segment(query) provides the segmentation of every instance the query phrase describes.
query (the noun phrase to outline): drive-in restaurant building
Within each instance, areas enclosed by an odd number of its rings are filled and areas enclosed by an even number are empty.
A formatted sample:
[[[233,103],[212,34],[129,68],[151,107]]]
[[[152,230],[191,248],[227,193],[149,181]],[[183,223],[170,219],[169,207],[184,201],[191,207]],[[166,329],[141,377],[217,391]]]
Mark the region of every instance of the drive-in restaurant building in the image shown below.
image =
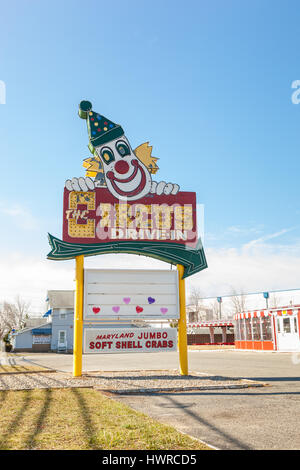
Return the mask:
[[[257,350],[280,351],[300,351],[300,345],[299,327],[300,317],[300,305],[284,307],[273,309],[265,309],[240,313],[235,315],[235,349]]]

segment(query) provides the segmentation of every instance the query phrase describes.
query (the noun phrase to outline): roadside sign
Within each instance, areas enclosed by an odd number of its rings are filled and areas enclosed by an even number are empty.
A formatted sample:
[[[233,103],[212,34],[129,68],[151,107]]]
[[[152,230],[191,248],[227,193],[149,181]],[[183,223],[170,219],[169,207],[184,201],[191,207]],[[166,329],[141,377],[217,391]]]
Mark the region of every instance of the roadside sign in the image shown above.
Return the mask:
[[[139,318],[154,319],[179,319],[178,271],[172,270],[164,270],[122,269],[118,270],[114,269],[84,269],[84,311],[83,318],[87,321],[98,321],[104,318],[126,318],[135,319]]]
[[[152,328],[114,329],[108,328],[104,329],[88,328],[84,330],[83,352],[88,354],[119,353],[150,352],[168,352],[177,350],[177,328]]]
[[[89,141],[88,148],[92,155],[83,160],[86,176],[71,177],[65,181],[63,205],[63,227],[62,240],[48,233],[51,249],[46,258],[54,260],[76,259],[74,326],[74,337],[73,376],[82,376],[83,322],[98,325],[102,319],[178,319],[178,342],[180,369],[182,375],[188,375],[186,321],[185,278],[201,271],[207,267],[205,253],[200,239],[197,234],[196,207],[196,196],[194,192],[180,191],[179,183],[156,179],[159,158],[152,154],[152,145],[147,141],[133,149],[121,125],[94,110],[91,101],[82,100],[79,105],[78,117],[86,121]],[[140,255],[157,259],[177,267],[177,271],[147,270],[84,270],[84,257],[113,253]],[[143,337],[120,342],[96,340],[90,339],[96,330],[85,330],[85,342],[88,335],[90,352],[119,352],[120,348],[131,352],[137,350],[172,350],[177,344],[174,338],[150,339]],[[175,335],[170,327],[164,335]],[[147,335],[152,333],[147,328]],[[131,338],[136,336],[136,330]]]

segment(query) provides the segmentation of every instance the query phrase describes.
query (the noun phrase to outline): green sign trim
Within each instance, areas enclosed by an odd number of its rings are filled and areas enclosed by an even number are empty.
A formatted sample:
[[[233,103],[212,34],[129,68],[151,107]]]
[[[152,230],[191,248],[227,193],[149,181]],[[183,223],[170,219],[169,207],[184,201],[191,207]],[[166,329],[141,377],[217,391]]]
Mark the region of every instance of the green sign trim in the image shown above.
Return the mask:
[[[128,241],[108,242],[93,244],[89,244],[71,243],[63,241],[48,233],[49,242],[52,250],[48,253],[47,258],[51,260],[62,260],[73,259],[77,256],[83,255],[88,256],[116,253],[124,253],[142,255],[158,259],[174,265],[180,264],[184,266],[184,273],[183,278],[186,278],[208,267],[203,247],[199,238],[196,248],[190,248],[178,243],[142,241]]]

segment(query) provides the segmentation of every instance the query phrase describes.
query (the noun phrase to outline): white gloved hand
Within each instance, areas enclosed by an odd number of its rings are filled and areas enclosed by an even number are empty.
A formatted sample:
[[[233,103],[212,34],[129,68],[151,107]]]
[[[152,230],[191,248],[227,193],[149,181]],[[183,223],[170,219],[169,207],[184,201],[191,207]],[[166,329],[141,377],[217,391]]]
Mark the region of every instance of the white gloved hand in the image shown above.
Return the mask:
[[[83,178],[85,177],[81,177],[77,178],[75,177],[70,180],[66,180],[65,185],[66,189],[70,191],[80,191],[85,192],[93,190],[97,187],[97,183],[96,183],[89,177]],[[180,188],[178,184],[168,183],[162,181],[158,183],[153,180],[150,191],[151,194],[163,195],[161,194],[168,195],[176,195]]]
[[[151,188],[150,193],[160,195],[164,194],[165,195],[170,195],[168,194],[174,195],[178,192],[180,188],[178,184],[168,183],[167,183],[163,181],[158,183],[152,180],[152,184]]]
[[[81,191],[86,192],[95,189],[95,185],[93,180],[89,177],[83,178],[85,177],[80,177],[78,178],[74,177],[74,178],[66,180],[65,185],[66,189],[70,191]]]

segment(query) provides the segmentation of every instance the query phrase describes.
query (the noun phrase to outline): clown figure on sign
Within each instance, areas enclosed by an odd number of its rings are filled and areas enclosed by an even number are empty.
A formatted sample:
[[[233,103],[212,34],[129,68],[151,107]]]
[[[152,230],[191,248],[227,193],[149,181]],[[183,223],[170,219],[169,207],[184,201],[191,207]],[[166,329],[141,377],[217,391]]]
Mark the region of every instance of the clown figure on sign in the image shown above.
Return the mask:
[[[118,199],[125,200],[137,200],[150,194],[165,195],[175,195],[179,190],[179,186],[173,183],[159,182],[152,181],[152,176],[158,168],[154,162],[156,159],[152,159],[151,163],[148,162],[149,158],[149,154],[147,144],[143,144],[133,151],[127,139],[121,126],[109,120],[98,113],[92,111],[92,104],[88,101],[81,101],[79,108],[79,116],[87,121],[89,140],[89,148],[94,157],[85,160],[84,165],[87,169],[87,174],[86,178],[81,177],[66,181],[65,186],[70,191],[87,191],[95,189],[97,187],[106,186],[110,193]]]

